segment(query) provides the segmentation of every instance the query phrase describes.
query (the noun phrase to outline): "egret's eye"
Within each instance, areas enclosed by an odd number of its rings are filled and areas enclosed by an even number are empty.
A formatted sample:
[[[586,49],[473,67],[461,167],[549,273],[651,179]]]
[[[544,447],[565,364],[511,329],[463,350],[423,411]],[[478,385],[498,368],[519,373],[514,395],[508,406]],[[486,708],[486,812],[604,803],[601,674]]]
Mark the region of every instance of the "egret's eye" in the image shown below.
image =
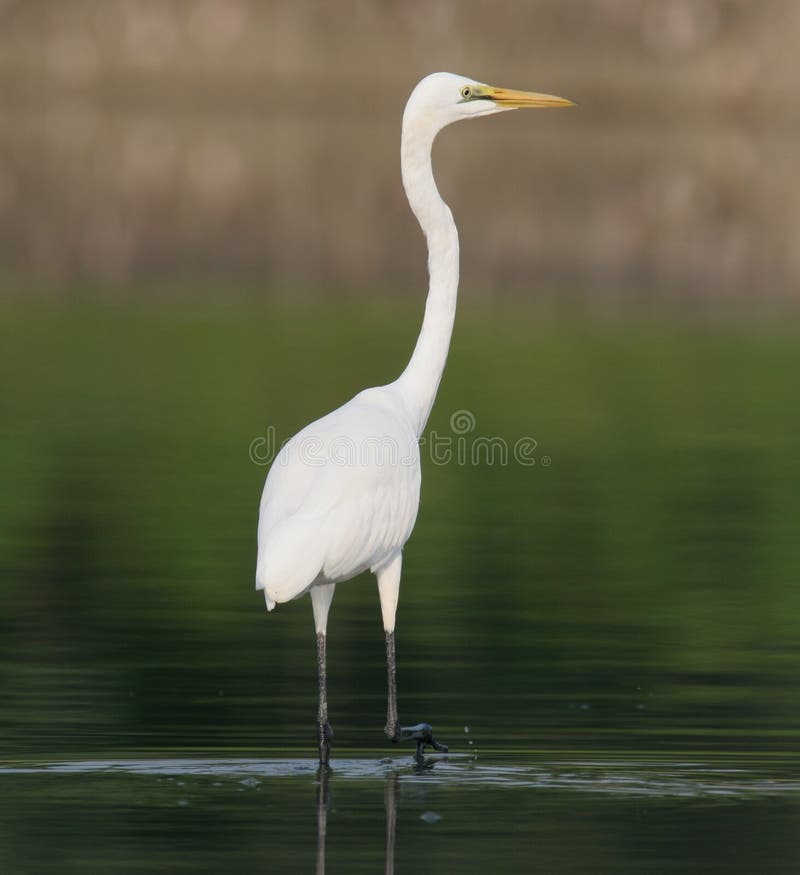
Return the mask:
[[[470,99],[473,95],[473,90],[471,86],[466,85],[461,88],[460,93],[463,99]]]

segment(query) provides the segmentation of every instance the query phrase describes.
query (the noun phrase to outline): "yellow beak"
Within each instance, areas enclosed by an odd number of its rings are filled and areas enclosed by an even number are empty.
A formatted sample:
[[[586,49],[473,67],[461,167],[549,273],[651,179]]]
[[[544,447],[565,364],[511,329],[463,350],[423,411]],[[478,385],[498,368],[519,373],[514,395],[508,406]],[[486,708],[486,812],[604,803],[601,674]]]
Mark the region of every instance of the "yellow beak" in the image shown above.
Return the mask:
[[[475,89],[475,97],[490,100],[503,108],[547,108],[576,106],[574,102],[561,97],[547,94],[514,90],[489,86],[481,86]]]

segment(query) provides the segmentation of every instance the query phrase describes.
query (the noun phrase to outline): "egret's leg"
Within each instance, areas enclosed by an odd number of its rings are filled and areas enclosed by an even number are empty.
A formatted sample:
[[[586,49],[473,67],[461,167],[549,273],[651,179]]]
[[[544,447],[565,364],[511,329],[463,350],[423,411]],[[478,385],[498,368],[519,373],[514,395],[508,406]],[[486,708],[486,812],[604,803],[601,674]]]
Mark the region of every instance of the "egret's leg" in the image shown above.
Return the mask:
[[[334,584],[323,584],[312,587],[310,592],[312,603],[317,636],[317,656],[318,678],[318,739],[320,764],[324,766],[328,765],[330,754],[330,745],[334,734],[328,718],[326,651],[326,635],[327,619],[335,588]]]
[[[319,690],[318,721],[318,734],[319,760],[321,765],[327,766],[330,755],[330,744],[333,737],[333,731],[328,719],[326,661],[326,633],[317,633],[318,686]]]
[[[386,642],[387,682],[387,716],[385,728],[385,735],[393,742],[399,741],[401,728],[399,722],[397,708],[395,639],[394,631],[385,631]]]
[[[425,722],[409,727],[400,726],[397,707],[396,674],[396,654],[394,629],[399,590],[402,562],[402,554],[398,553],[391,561],[377,572],[378,586],[386,641],[388,694],[387,699],[387,719],[385,730],[387,737],[394,742],[409,740],[415,741],[417,746],[415,757],[418,761],[422,760],[426,744],[438,751],[447,752],[447,746],[437,742],[433,735],[432,727]]]
[[[402,565],[402,553],[398,552],[390,561],[377,572],[377,578],[386,645],[387,677],[387,717],[384,734],[393,742],[399,741],[401,728],[398,717],[396,695],[396,663],[394,630]]]

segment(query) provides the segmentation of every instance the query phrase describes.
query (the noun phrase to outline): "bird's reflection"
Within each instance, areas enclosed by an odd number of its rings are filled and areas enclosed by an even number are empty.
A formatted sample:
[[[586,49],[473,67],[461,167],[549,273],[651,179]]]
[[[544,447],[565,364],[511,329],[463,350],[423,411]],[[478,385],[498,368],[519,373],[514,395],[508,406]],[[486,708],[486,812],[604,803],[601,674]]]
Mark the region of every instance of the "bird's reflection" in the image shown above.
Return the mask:
[[[398,773],[393,770],[387,774],[384,797],[386,823],[385,874],[394,875],[394,856],[397,810],[396,797],[397,793]]]
[[[317,875],[325,875],[325,857],[327,826],[327,818],[329,799],[330,777],[331,768],[326,765],[320,765],[318,773],[317,818],[317,844],[316,871]]]
[[[317,814],[317,842],[316,871],[317,875],[324,875],[325,871],[327,824],[331,785],[334,770],[327,766],[320,766],[318,773]],[[397,814],[397,797],[399,774],[394,768],[386,773],[384,797],[386,824],[385,875],[394,875],[394,862]],[[427,760],[413,767],[416,773],[426,773],[432,771],[435,761]]]

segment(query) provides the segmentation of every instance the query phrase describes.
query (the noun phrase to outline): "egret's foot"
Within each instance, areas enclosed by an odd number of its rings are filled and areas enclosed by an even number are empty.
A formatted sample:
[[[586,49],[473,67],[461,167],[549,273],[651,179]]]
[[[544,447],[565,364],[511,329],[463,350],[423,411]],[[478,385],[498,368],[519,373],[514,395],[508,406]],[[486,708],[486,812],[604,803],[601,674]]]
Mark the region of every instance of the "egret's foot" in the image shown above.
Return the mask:
[[[448,746],[441,743],[435,739],[431,725],[426,723],[421,723],[414,726],[408,727],[399,727],[399,741],[403,741],[412,740],[416,742],[416,750],[414,758],[417,762],[422,763],[424,756],[425,746],[429,744],[435,751],[444,753],[448,752]]]
[[[330,723],[326,721],[325,723],[319,724],[318,732],[319,744],[319,760],[321,766],[328,766],[330,755],[330,748],[334,733]]]

